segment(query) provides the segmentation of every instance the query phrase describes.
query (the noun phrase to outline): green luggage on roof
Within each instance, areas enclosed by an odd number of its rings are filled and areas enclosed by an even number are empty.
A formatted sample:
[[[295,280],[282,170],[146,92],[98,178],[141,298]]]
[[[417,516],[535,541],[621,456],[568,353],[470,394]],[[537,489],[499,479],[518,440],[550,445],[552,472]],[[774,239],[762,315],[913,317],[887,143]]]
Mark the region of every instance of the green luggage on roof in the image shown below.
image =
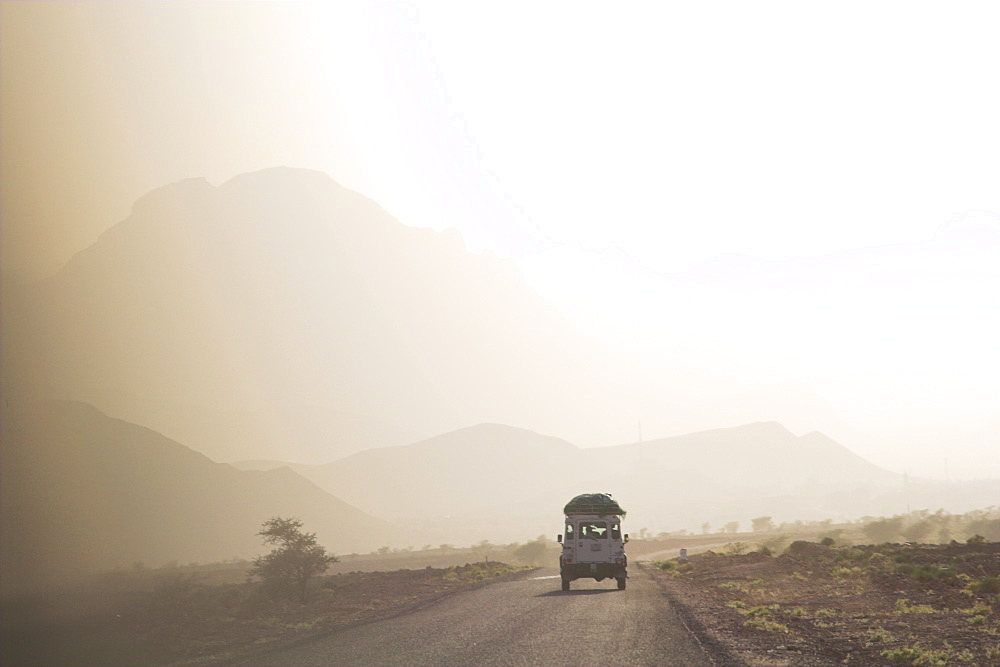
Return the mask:
[[[581,514],[612,515],[625,516],[626,512],[611,496],[611,494],[603,493],[596,493],[592,494],[582,494],[575,497],[564,507],[564,514]]]

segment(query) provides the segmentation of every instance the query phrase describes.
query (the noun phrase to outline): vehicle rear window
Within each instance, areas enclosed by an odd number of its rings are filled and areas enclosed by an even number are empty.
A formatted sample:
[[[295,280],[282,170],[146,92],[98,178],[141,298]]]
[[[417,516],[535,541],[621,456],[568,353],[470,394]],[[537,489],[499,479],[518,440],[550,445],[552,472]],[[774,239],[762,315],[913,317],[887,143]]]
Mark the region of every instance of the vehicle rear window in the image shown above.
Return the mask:
[[[607,523],[602,521],[594,521],[590,522],[580,522],[580,538],[601,539],[607,539],[608,535]]]

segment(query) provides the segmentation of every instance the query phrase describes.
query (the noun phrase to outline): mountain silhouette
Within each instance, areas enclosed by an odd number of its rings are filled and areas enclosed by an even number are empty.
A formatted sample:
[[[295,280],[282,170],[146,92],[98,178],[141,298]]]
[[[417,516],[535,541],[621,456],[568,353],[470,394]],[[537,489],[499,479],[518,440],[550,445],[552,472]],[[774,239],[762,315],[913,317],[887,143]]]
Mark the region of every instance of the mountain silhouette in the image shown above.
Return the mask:
[[[240,176],[216,188],[203,179],[184,180],[150,193],[135,204],[131,215],[73,258],[60,272],[32,287],[24,300],[22,349],[33,349],[31,372],[43,395],[81,401],[157,430],[219,460],[274,456],[319,462],[378,445],[400,444],[483,420],[553,427],[587,403],[595,417],[605,411],[577,340],[554,309],[527,286],[515,266],[488,253],[469,254],[457,233],[405,227],[367,197],[342,187],[320,172],[279,168]]]
[[[380,517],[390,517],[394,520],[412,521],[428,515],[443,516],[496,510],[535,496],[541,487],[571,485],[582,462],[579,448],[561,439],[540,435],[529,430],[496,424],[480,424],[424,440],[411,445],[371,449],[322,465],[298,465],[293,468],[323,488],[337,488],[343,497],[351,497],[353,504]],[[264,468],[288,465],[276,462],[235,463],[240,468]],[[570,479],[553,477],[553,472],[560,471]]]
[[[267,471],[243,471],[212,460],[151,430],[110,417],[85,404],[55,401],[6,403],[3,416],[2,491],[3,576],[5,593],[34,583],[141,562],[154,566],[173,561],[203,563],[256,555],[268,551],[256,534],[264,521],[273,516],[296,516],[334,554],[374,549],[394,536],[395,529],[338,499],[286,467]]]

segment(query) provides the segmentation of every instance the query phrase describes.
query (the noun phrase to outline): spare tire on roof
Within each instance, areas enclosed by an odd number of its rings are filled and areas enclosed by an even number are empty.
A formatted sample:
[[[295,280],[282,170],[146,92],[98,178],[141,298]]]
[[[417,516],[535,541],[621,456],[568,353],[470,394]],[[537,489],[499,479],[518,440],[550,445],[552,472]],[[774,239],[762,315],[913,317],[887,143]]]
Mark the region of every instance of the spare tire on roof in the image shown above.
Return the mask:
[[[626,512],[611,496],[611,494],[601,493],[593,494],[582,494],[575,497],[564,507],[564,514],[581,514],[614,515],[625,516]]]

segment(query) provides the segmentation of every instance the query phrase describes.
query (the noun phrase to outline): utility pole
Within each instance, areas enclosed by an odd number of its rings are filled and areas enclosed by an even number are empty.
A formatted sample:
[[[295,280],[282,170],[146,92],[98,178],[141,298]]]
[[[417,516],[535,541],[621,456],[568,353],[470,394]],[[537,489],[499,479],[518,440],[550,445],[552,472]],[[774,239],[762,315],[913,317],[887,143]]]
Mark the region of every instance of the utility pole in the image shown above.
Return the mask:
[[[904,498],[906,505],[906,510],[908,516],[910,514],[909,491],[909,482],[908,471],[904,471]]]

